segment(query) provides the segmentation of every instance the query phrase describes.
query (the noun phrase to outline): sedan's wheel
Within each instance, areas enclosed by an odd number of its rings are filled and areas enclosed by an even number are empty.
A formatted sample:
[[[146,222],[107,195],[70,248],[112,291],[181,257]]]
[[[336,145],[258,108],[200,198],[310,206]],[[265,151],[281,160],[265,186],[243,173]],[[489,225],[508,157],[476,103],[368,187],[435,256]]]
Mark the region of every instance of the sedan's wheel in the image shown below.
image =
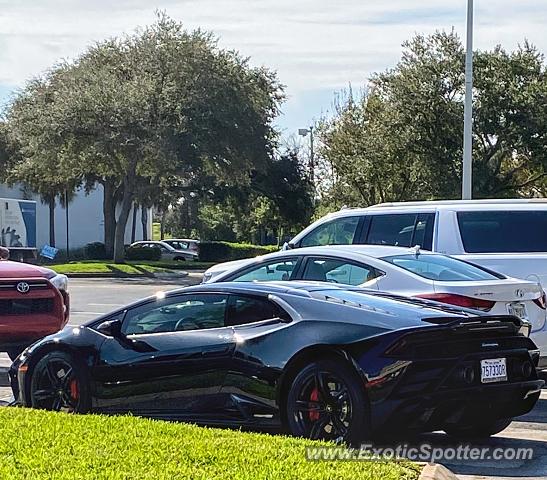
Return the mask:
[[[53,352],[45,355],[36,365],[32,373],[30,389],[30,405],[35,408],[73,413],[84,413],[89,410],[90,400],[87,377],[83,368],[69,355],[63,352]]]
[[[333,360],[325,360],[312,363],[305,367],[294,379],[287,398],[287,418],[289,429],[295,435],[315,439],[354,442],[369,436],[368,419],[368,403],[365,395],[363,383],[356,373],[346,364]]]
[[[467,440],[487,438],[504,430],[511,424],[512,419],[501,419],[493,421],[480,423],[475,425],[458,425],[445,428],[445,432],[449,435],[459,439]]]

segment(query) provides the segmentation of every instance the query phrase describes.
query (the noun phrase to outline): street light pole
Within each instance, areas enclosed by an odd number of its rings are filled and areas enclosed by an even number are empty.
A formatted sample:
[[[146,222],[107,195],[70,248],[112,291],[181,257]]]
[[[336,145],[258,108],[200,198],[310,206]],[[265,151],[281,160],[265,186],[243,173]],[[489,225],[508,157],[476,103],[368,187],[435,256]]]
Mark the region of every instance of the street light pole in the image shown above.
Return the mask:
[[[465,95],[464,118],[464,135],[462,185],[462,199],[467,200],[472,199],[472,145],[473,107],[473,24],[474,0],[468,0],[467,19],[467,36],[465,72]]]
[[[315,165],[314,158],[314,141],[313,130],[314,130],[313,126],[308,127],[310,128],[304,129],[299,129],[298,131],[299,135],[305,137],[309,134],[310,136],[310,156],[309,167],[310,171],[309,173],[312,185],[315,185],[314,178]]]

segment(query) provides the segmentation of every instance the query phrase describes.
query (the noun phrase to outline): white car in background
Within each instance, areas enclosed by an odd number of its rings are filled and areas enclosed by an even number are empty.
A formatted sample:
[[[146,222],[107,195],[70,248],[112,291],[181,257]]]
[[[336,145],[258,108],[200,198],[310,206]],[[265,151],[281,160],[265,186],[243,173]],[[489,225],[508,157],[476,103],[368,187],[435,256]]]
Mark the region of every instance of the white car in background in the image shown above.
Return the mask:
[[[129,249],[150,248],[158,248],[161,252],[161,261],[177,261],[196,260],[198,256],[198,253],[188,250],[179,250],[163,241],[139,241],[130,245]]]
[[[196,260],[199,256],[199,249],[200,241],[195,239],[182,239],[175,238],[171,239],[165,239],[161,241],[177,250],[188,252]]]
[[[418,244],[423,249],[456,257],[509,276],[540,283],[547,292],[547,198],[522,199],[454,200],[387,203],[364,208],[348,208],[326,215],[297,234],[284,248],[293,249],[304,247],[334,245],[386,245],[411,247]],[[540,365],[547,369],[547,356],[540,358]]]
[[[357,245],[340,245],[325,247],[312,247],[273,253],[252,259],[228,262],[214,266],[205,272],[203,281],[207,283],[232,281],[236,282],[251,281],[308,280],[347,284],[401,295],[421,298],[478,310],[493,315],[514,315],[531,323],[531,337],[540,349],[542,356],[547,356],[546,296],[540,285],[536,282],[508,277],[473,264],[444,255],[423,251],[417,248]]]

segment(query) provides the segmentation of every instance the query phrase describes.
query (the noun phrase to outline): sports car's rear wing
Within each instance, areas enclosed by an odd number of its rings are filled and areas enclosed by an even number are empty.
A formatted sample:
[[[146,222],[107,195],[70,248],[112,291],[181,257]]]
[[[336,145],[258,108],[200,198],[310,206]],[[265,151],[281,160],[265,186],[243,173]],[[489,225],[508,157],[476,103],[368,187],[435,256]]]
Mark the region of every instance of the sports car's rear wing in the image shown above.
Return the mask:
[[[491,316],[461,317],[458,318],[452,317],[435,317],[423,318],[422,321],[428,323],[441,326],[450,327],[459,333],[494,330],[500,332],[504,330],[511,333],[521,333],[526,336],[529,336],[531,329],[531,324],[515,316],[507,315],[495,315]]]

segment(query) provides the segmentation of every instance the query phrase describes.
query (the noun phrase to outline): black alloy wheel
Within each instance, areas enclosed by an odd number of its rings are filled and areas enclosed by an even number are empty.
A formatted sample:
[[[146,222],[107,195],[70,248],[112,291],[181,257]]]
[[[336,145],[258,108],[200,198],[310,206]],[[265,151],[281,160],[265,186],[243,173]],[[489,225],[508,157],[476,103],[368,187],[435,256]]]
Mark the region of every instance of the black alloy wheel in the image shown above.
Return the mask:
[[[33,370],[30,385],[30,405],[34,408],[71,413],[84,413],[89,410],[90,402],[89,392],[85,372],[71,356],[63,352],[52,352],[47,354],[38,362]]]
[[[348,364],[335,360],[321,360],[308,365],[295,377],[287,398],[287,416],[288,426],[292,434],[311,439],[353,443],[369,436],[368,403],[364,390],[364,385],[359,377]]]

